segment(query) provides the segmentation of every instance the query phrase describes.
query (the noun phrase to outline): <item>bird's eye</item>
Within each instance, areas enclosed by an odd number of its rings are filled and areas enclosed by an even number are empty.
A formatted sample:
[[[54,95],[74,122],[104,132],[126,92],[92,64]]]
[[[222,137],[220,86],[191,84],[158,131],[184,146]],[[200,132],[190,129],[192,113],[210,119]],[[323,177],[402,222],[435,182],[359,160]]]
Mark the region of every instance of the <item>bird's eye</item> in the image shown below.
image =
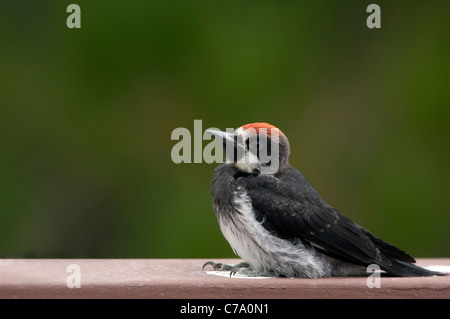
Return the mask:
[[[256,142],[256,146],[254,143],[256,141],[252,141],[252,151],[256,151],[258,154],[260,149],[260,144],[258,139]],[[247,138],[245,141],[245,146],[246,150],[250,150],[250,138]]]

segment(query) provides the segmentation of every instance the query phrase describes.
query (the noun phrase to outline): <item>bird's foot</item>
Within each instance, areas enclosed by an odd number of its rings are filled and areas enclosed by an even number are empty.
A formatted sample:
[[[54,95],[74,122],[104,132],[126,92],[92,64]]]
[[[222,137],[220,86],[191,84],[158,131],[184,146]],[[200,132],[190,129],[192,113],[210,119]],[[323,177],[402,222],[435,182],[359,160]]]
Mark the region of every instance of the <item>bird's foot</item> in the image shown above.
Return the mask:
[[[244,275],[248,277],[264,277],[268,276],[268,275],[261,272],[255,270],[250,267],[235,267],[237,268],[233,268],[230,272],[230,277],[232,277],[234,275],[240,273],[238,274]]]
[[[236,264],[232,265],[220,263],[217,263],[212,261],[208,261],[203,265],[203,269],[208,265],[212,266],[214,270],[226,271],[230,270],[230,277],[231,277],[239,273],[240,274],[249,277],[270,277],[273,275],[265,273],[264,273],[254,270],[248,262],[243,262]]]
[[[212,266],[214,270],[221,270],[225,271],[229,270],[232,271],[236,269],[246,268],[247,269],[251,269],[251,266],[246,262],[242,262],[234,265],[230,265],[221,263],[217,263],[212,261],[209,261],[205,263],[202,268],[203,269],[206,267],[204,266],[210,265]]]

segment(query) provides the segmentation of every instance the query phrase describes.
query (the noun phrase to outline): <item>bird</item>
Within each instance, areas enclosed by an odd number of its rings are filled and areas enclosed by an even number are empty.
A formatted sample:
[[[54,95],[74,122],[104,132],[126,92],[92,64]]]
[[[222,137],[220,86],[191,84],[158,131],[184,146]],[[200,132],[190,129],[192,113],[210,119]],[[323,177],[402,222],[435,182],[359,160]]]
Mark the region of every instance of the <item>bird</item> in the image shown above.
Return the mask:
[[[214,169],[211,188],[213,206],[221,231],[233,250],[244,261],[234,265],[230,265],[208,261],[203,265],[203,269],[210,264],[216,270],[230,270],[230,276],[240,273],[247,276],[317,278],[339,276],[367,276],[368,267],[374,265],[388,276],[411,277],[446,275],[443,273],[429,270],[415,265],[416,260],[406,252],[378,238],[331,206],[323,199],[301,172],[289,164],[290,146],[287,136],[278,128],[265,122],[256,122],[241,126],[233,132],[227,132],[209,129],[205,131],[214,138],[222,142],[226,160]]]

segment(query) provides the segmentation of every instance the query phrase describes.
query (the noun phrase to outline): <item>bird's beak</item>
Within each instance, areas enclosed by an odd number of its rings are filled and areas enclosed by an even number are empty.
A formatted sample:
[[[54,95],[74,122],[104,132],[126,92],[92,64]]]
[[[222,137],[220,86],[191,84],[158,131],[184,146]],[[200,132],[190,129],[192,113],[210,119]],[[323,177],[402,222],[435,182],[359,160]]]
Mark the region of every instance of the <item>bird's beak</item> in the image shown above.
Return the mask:
[[[208,130],[204,131],[214,137],[216,139],[221,139],[223,142],[223,144],[230,143],[234,144],[235,142],[236,134],[234,133],[225,132],[216,130],[212,130],[208,129]]]
[[[226,132],[215,130],[207,129],[209,130],[204,131],[212,136],[216,139],[222,140],[223,146],[225,150],[226,163],[233,163],[238,169],[247,173],[252,174],[259,175],[261,172],[261,164],[256,156],[250,152],[246,152],[244,144],[242,140],[242,136],[235,133]]]

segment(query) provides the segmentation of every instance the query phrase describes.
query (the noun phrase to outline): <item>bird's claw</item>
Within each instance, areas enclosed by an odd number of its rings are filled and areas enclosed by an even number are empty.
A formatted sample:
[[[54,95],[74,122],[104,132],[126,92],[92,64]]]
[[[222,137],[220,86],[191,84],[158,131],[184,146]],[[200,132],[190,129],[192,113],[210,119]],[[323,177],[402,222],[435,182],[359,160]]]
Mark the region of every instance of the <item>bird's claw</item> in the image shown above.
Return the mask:
[[[246,275],[254,276],[251,266],[246,262],[245,261],[237,264],[232,265],[220,263],[218,263],[211,261],[207,261],[209,262],[204,263],[202,269],[204,269],[207,265],[212,266],[214,270],[228,271],[229,269],[231,278],[234,275],[239,272],[240,273]]]
[[[230,277],[231,277],[237,273],[241,271],[241,268],[233,268],[230,272]]]
[[[223,265],[223,263],[218,263],[211,261],[209,261],[205,263],[202,268],[203,269],[206,267],[204,266],[210,265],[212,266],[214,270],[222,269]]]

